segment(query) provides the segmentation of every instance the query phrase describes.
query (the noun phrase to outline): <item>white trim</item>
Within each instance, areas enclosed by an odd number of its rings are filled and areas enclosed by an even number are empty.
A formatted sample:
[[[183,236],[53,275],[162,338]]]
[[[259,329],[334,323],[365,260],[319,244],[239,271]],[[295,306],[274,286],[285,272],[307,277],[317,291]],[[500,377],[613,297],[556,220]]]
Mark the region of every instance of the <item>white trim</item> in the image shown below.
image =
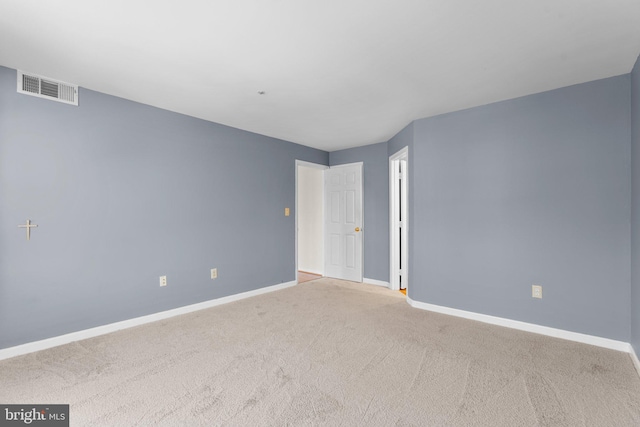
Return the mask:
[[[47,349],[74,342],[153,322],[166,319],[180,315],[209,308],[263,294],[284,289],[296,285],[297,281],[291,281],[241,293],[156,313],[105,325],[33,342],[28,343],[4,349],[0,349],[0,360],[8,359],[13,357]]]
[[[299,211],[298,206],[298,168],[302,166],[311,168],[324,170],[329,169],[329,166],[309,162],[295,159],[295,164],[295,234],[295,256],[294,254],[295,262],[295,270],[294,272],[297,283],[298,279],[298,225],[299,221],[298,214]],[[322,230],[323,240],[321,243],[323,246],[321,253],[323,258],[322,261],[322,265],[325,266],[324,257],[324,217],[323,220],[323,232]],[[324,188],[324,176],[323,178],[322,207],[323,217],[325,211]],[[324,276],[324,272],[318,272],[317,274]]]
[[[573,341],[611,349],[628,353],[630,349],[629,343],[595,336],[548,327],[524,322],[482,314],[441,306],[415,301],[407,296],[407,302],[413,307],[421,309],[473,320],[500,326]]]
[[[637,373],[640,377],[640,361],[637,356],[633,347],[630,343],[629,345],[629,349],[628,351],[636,370]]]
[[[396,226],[396,200],[397,190],[396,185],[397,171],[396,162],[400,160],[405,160],[406,164],[406,170],[402,173],[406,174],[405,178],[403,182],[406,186],[406,192],[404,200],[405,204],[405,208],[408,208],[409,186],[408,188],[408,160],[409,147],[405,146],[389,157],[389,224],[390,262],[389,273],[390,277],[389,284],[389,288],[393,290],[399,290],[400,286],[397,279],[398,275],[399,267],[394,257],[398,250]],[[403,236],[405,243],[403,246],[406,253],[402,255],[405,261],[402,276],[406,290],[409,279],[408,274],[409,270],[408,265],[409,256],[408,249],[409,227],[409,220],[408,209],[404,209]]]
[[[379,286],[381,286],[389,288],[390,285],[389,282],[382,281],[374,279],[364,278],[363,279],[363,283],[368,284]]]

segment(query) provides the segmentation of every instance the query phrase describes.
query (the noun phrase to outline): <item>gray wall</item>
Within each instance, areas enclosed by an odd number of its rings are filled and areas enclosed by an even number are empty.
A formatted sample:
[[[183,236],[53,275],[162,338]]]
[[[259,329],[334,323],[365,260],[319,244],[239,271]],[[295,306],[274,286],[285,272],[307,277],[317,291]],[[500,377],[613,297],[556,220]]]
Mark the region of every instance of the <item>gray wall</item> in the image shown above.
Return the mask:
[[[363,162],[364,240],[364,278],[372,279],[389,282],[389,189],[388,160],[387,143],[380,143],[366,146],[332,152],[329,155],[329,162],[330,166],[359,162]]]
[[[631,197],[632,201],[631,212],[631,297],[630,303],[631,309],[631,342],[637,355],[640,355],[640,193],[640,73],[640,56],[635,64],[631,74],[631,150],[632,186]]]
[[[271,285],[295,280],[294,233],[295,159],[328,165],[328,153],[143,105],[81,88],[78,108],[16,93],[16,71],[0,67],[0,344],[2,348]],[[28,218],[39,225],[27,243],[24,231],[16,227]],[[159,288],[158,276],[168,275],[168,287]],[[216,282],[209,279],[211,267],[220,269]],[[292,208],[292,216],[284,217],[284,207]]]
[[[417,121],[414,125],[412,198],[413,204],[411,271],[409,294],[415,300],[624,341],[630,337],[630,137],[630,75],[624,75]],[[543,284],[543,300],[531,298],[531,284]]]
[[[411,254],[409,294],[415,300],[626,341],[630,339],[640,354],[640,196],[640,70],[637,62],[632,74],[593,82],[413,122],[386,143],[328,153],[150,107],[81,88],[79,108],[16,94],[15,70],[0,68],[0,348],[6,347],[241,292],[294,279],[294,214],[284,218],[283,207],[294,208],[295,159],[333,165],[364,161],[366,243],[364,277],[389,281],[388,202],[388,156],[409,146]],[[29,243],[17,225],[29,218],[39,225]],[[544,285],[544,299],[535,300],[530,297],[532,283]],[[218,266],[220,278],[213,282],[208,278],[210,268]],[[158,275],[168,275],[169,287],[158,286]]]

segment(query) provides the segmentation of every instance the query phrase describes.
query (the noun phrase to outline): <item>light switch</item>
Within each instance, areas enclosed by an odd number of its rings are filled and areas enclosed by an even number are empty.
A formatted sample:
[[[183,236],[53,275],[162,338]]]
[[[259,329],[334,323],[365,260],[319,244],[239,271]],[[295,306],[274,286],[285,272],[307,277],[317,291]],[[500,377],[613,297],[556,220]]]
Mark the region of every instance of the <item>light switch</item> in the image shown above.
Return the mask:
[[[285,216],[290,216],[290,208],[285,208]]]

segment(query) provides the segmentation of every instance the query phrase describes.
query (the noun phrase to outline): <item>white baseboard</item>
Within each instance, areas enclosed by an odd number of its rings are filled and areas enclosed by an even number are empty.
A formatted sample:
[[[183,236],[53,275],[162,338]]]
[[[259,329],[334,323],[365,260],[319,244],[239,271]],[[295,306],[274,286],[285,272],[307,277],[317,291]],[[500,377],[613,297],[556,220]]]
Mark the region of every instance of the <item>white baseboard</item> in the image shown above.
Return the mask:
[[[363,279],[363,283],[379,286],[387,287],[387,289],[390,285],[389,282],[382,281],[374,279],[364,278]]]
[[[82,340],[141,325],[208,308],[283,289],[296,285],[297,281],[292,281],[241,293],[182,307],[126,320],[84,330],[8,348],[0,349],[0,360],[6,359]]]
[[[638,374],[640,377],[640,361],[632,345],[630,343],[629,346],[629,353]]]
[[[407,302],[413,307],[421,309],[478,321],[491,324],[520,330],[583,343],[629,353],[630,349],[630,343],[589,335],[543,326],[509,319],[497,317],[441,306],[415,301],[407,297]]]

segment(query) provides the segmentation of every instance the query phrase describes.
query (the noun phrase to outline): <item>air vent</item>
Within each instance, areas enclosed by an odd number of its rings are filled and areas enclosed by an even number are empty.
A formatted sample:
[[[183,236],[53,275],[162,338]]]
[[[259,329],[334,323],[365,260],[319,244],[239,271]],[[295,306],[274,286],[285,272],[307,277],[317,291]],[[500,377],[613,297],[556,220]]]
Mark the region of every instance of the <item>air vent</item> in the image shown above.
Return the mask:
[[[61,102],[78,106],[78,86],[65,83],[44,77],[29,73],[25,73],[18,70],[17,75],[17,91],[21,93]]]

